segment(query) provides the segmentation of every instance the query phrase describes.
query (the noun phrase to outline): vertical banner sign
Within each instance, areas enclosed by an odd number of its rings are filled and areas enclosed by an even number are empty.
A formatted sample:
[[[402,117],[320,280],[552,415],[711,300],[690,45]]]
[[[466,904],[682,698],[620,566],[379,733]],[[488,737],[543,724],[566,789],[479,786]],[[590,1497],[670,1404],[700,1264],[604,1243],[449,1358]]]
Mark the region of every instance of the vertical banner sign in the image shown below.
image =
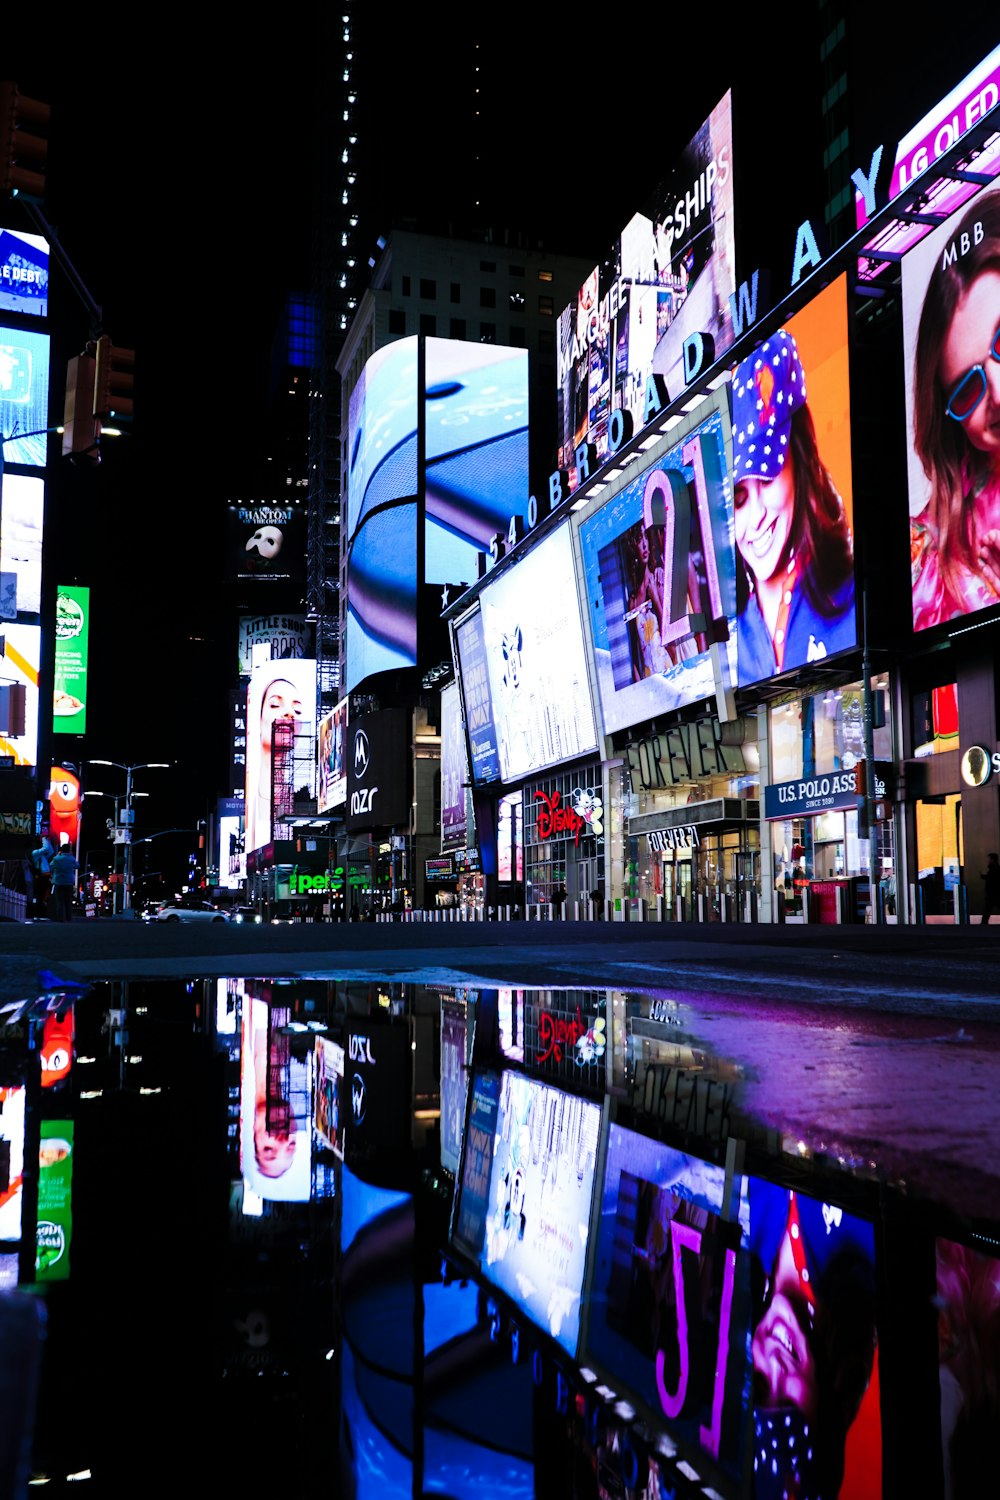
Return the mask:
[[[89,628],[89,587],[58,586],[56,602],[53,733],[82,734],[86,729],[86,706]]]
[[[72,1235],[71,1195],[73,1158],[73,1120],[42,1120],[39,1152],[38,1205],[36,1240],[36,1278],[40,1283],[68,1279],[70,1272],[70,1246]]]

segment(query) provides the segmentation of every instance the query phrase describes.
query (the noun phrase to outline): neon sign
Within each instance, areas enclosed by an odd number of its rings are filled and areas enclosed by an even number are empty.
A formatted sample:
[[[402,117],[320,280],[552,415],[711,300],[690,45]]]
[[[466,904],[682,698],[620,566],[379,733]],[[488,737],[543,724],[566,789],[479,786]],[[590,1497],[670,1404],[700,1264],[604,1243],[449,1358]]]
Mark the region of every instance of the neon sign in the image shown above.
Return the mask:
[[[543,806],[538,812],[536,820],[537,833],[540,840],[545,840],[556,835],[562,835],[573,838],[574,843],[578,845],[580,832],[587,827],[586,820],[574,809],[563,804],[561,793],[557,790],[550,795],[540,790],[535,793],[535,798],[542,801]]]

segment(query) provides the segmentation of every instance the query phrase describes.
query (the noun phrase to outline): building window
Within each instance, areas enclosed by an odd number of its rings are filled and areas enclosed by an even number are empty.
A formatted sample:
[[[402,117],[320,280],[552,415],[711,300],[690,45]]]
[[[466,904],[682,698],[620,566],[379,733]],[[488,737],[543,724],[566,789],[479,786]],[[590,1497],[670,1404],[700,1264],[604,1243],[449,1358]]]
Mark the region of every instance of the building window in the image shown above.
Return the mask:
[[[450,299],[451,303],[456,304],[461,301],[461,287],[459,283],[450,283]]]
[[[545,353],[550,354],[555,352],[555,332],[551,329],[539,329],[537,339],[537,345],[539,353]]]
[[[496,292],[494,288],[488,287],[481,287],[479,295],[479,305],[483,308],[496,308]]]
[[[390,309],[388,316],[388,329],[390,334],[399,335],[405,335],[406,331],[406,326],[405,311],[398,309]]]
[[[453,317],[450,321],[450,337],[456,339],[465,339],[467,335],[467,330],[466,319],[457,317]]]
[[[420,289],[420,297],[423,299],[435,299],[437,294],[436,289],[436,280],[428,278],[421,278],[419,283]]]
[[[509,329],[509,342],[512,346],[524,348],[527,344],[526,329],[520,326],[511,325]]]
[[[402,295],[408,297],[411,293],[411,279],[409,275],[403,275],[401,279]]]
[[[484,343],[495,343],[497,336],[497,329],[495,323],[482,322],[480,325],[480,341]]]
[[[553,297],[549,295],[539,295],[538,300],[538,312],[540,316],[553,316],[554,312]]]
[[[508,274],[513,277],[518,277],[523,278],[525,275],[525,268],[521,265],[510,264],[508,267]]]
[[[525,295],[519,291],[509,293],[508,303],[510,308],[515,309],[522,307],[525,303]]]
[[[538,281],[549,283],[553,281],[553,272],[550,270],[538,270]]]
[[[481,260],[480,265],[480,271],[486,273],[495,273],[497,268],[495,262]]]
[[[433,336],[436,334],[436,316],[433,314],[421,313],[419,321],[419,330],[422,335]]]

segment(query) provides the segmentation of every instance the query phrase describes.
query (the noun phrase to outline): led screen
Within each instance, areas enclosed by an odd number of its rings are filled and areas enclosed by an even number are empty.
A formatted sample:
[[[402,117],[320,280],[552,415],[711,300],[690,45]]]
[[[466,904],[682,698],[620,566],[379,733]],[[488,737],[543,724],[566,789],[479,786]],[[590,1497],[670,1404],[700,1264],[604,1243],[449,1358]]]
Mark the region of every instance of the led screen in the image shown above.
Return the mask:
[[[500,766],[482,618],[478,610],[457,625],[453,638],[465,710],[465,722],[470,751],[473,781],[478,785],[498,780],[500,776]]]
[[[57,586],[56,602],[53,733],[83,734],[86,729],[86,713],[90,601],[89,587]]]
[[[483,632],[496,732],[501,780],[512,781],[551,765],[569,761],[595,749],[597,743],[576,590],[569,530],[564,525],[532,549],[517,563],[484,587],[481,596]]]
[[[782,1493],[854,1496],[881,1494],[881,1441],[877,1355],[875,1242],[873,1225],[843,1209],[754,1177],[750,1178],[751,1342],[755,1496],[764,1497]]]
[[[49,244],[42,236],[0,227],[0,311],[43,317],[47,315],[49,272]]]
[[[346,749],[349,700],[345,698],[340,701],[335,708],[320,721],[318,733],[318,764],[317,809],[322,814],[344,804],[347,793]]]
[[[15,614],[37,617],[40,611],[42,541],[44,488],[42,480],[6,472],[3,477],[2,509],[0,513],[0,573],[13,575],[16,593],[10,610],[0,609],[0,618],[14,618]]]
[[[468,1076],[466,1068],[467,1040],[467,1007],[465,1001],[442,1001],[441,1028],[440,1100],[440,1159],[442,1168],[456,1176],[458,1175],[465,1116]]]
[[[305,578],[305,560],[307,517],[305,506],[248,503],[229,505],[227,537],[230,574],[238,582],[283,583],[300,582]]]
[[[464,848],[467,841],[468,822],[466,808],[466,790],[469,778],[458,683],[450,683],[441,690],[441,813],[442,849]]]
[[[54,845],[68,842],[75,849],[79,841],[81,817],[81,788],[79,778],[74,768],[67,764],[55,764],[51,766],[49,793],[49,834]]]
[[[49,339],[47,335],[22,331],[0,326],[0,431],[7,439],[4,446],[4,463],[44,466],[46,458],[48,415],[49,359]]]
[[[70,1119],[55,1120],[41,1120],[39,1154],[38,1205],[36,1232],[36,1282],[47,1282],[68,1279],[70,1274],[70,1249],[72,1237],[72,1193],[74,1122]]]
[[[342,1190],[341,1251],[345,1256],[363,1229],[394,1210],[410,1204],[412,1195],[405,1192],[369,1184],[344,1165],[341,1174]]]
[[[853,510],[846,277],[840,277],[769,337],[736,368],[732,383],[733,493],[736,560],[739,684],[745,686],[834,655],[857,644],[853,544]]]
[[[735,598],[731,489],[727,473],[726,418],[717,407],[580,526],[580,540],[602,715],[606,734],[715,694],[717,685],[728,687],[735,683]]]
[[[938,1311],[940,1404],[945,1478],[944,1493],[954,1500],[970,1500],[982,1492],[983,1456],[992,1452],[1000,1418],[1000,1353],[995,1336],[1000,1316],[1000,1262],[980,1250],[946,1239],[936,1240],[936,1306]]]
[[[1000,598],[1000,429],[995,416],[1000,383],[998,331],[1000,324],[1000,188],[982,192],[908,253],[902,267],[904,372],[908,435],[908,477],[913,625],[919,631],[995,606]]]
[[[618,1383],[688,1443],[707,1452],[737,1482],[743,1473],[746,1422],[747,1341],[750,1288],[747,1242],[749,1215],[745,1179],[739,1178],[733,1214],[725,1217],[725,1170],[614,1124],[609,1133],[594,1272],[585,1337],[585,1357]]]
[[[425,342],[425,581],[429,583],[470,582],[477,577],[478,553],[488,550],[491,538],[498,533],[506,534],[512,514],[523,514],[528,497],[528,356],[526,350],[429,338]]]
[[[272,838],[272,807],[282,810],[292,793],[304,787],[311,793],[315,778],[315,661],[291,660],[278,663],[267,663],[252,675],[247,692],[247,721],[245,827],[245,847],[248,852],[265,846]],[[275,751],[274,724],[282,722],[294,725],[294,753]]]
[[[13,756],[15,765],[35,766],[37,757],[39,697],[38,686],[41,636],[40,627],[33,625],[5,624],[3,629],[4,643],[4,655],[2,659],[2,675],[8,684],[22,684],[26,690],[25,707],[25,732],[21,734],[0,734],[0,755]]]
[[[350,691],[373,673],[415,666],[417,658],[416,602],[417,598],[417,503],[415,499],[367,515],[352,539],[347,571],[348,607],[346,687]]]
[[[573,1357],[576,1352],[601,1110],[597,1104],[510,1071],[503,1072],[494,1138],[481,1269],[484,1274]]]
[[[584,441],[595,444],[599,460],[608,454],[608,425],[613,409],[631,413],[636,431],[643,425],[647,379],[654,373],[665,378],[672,399],[684,389],[683,349],[689,336],[709,334],[717,356],[733,341],[729,299],[735,288],[734,191],[731,96],[727,92],[689,144],[676,168],[658,187],[649,213],[636,213],[624,230],[603,271],[595,270],[559,319],[560,466],[575,476],[575,450]]]
[[[262,1200],[307,1201],[310,1196],[310,1085],[308,1060],[293,1055],[289,1028],[291,1010],[269,998],[244,996],[242,1004],[241,1083],[241,1167],[245,1185]]]
[[[22,1085],[0,1086],[0,1241],[11,1241],[20,1239],[21,1227],[25,1136],[25,1090]]]
[[[239,676],[250,676],[258,655],[263,659],[280,660],[312,656],[312,625],[301,615],[272,614],[253,616],[241,616],[239,622],[238,657]]]
[[[418,401],[418,339],[414,337],[394,341],[376,352],[367,362],[351,394],[349,412],[347,537],[352,539],[361,521],[379,506],[417,493]]]
[[[315,1099],[314,1122],[318,1135],[343,1160],[343,1137],[341,1115],[344,1072],[344,1048],[326,1037],[316,1037],[314,1068],[314,1095]]]
[[[467,1128],[462,1141],[461,1174],[455,1199],[451,1232],[452,1244],[470,1259],[478,1261],[481,1255],[489,1206],[490,1175],[500,1093],[500,1074],[478,1071],[473,1076]]]

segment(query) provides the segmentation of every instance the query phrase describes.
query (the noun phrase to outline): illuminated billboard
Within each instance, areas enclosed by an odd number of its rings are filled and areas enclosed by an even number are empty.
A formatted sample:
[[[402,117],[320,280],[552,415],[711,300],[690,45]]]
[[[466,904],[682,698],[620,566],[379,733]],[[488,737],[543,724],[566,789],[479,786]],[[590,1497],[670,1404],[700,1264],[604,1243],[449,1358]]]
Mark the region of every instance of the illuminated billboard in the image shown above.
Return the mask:
[[[657,189],[649,213],[636,213],[623,230],[610,260],[601,268],[596,268],[559,319],[558,375],[561,425],[559,467],[567,470],[575,484],[575,450],[584,442],[595,444],[599,462],[608,454],[608,430],[613,410],[630,413],[636,430],[643,425],[647,380],[652,373],[663,377],[672,399],[685,388],[684,345],[691,337],[708,335],[717,357],[733,340],[729,297],[735,290],[734,190],[731,95],[727,92],[687,147],[678,165]]]
[[[902,268],[904,373],[908,435],[908,480],[913,625],[917,632],[997,605],[1000,600],[1000,432],[996,414],[1000,392],[1000,190],[991,187],[951,217],[905,256]]]
[[[452,682],[441,690],[441,822],[443,850],[466,847],[468,828],[466,791],[469,780],[467,756],[458,683]]]
[[[305,573],[307,515],[305,507],[286,504],[253,502],[246,504],[229,504],[228,509],[227,538],[230,576],[237,582],[286,583],[304,581]]]
[[[409,712],[398,707],[358,717],[352,721],[347,738],[346,826],[350,830],[374,827],[408,827],[412,802],[411,721]]]
[[[727,459],[728,413],[724,405],[708,402],[690,417],[679,437],[609,501],[581,523],[579,532],[601,709],[606,734],[708,697],[736,684],[735,627],[736,605],[732,529],[732,498]]]
[[[736,368],[732,383],[733,494],[736,565],[739,683],[742,687],[832,656],[857,644],[854,572],[849,363],[846,277],[841,276],[770,336]]]
[[[350,396],[348,436],[347,536],[350,541],[361,522],[375,508],[418,493],[418,338],[412,337],[393,342],[376,351],[366,363]]]
[[[582,1356],[603,1373],[692,1446],[709,1454],[738,1485],[744,1471],[746,1435],[747,1346],[750,1307],[749,1212],[745,1178],[737,1178],[736,1218],[724,1217],[726,1170],[614,1124],[609,1133],[593,1278]]]
[[[341,1114],[345,1056],[343,1046],[325,1037],[316,1037],[314,1067],[314,1126],[321,1140],[330,1147],[339,1158],[343,1160],[343,1130]]]
[[[283,660],[308,657],[314,655],[312,644],[313,628],[303,615],[270,614],[253,616],[241,616],[239,620],[238,655],[238,671],[240,676],[250,676],[256,659]]]
[[[42,1283],[68,1279],[70,1275],[70,1250],[72,1238],[72,1193],[74,1122],[70,1119],[57,1120],[45,1119],[40,1122],[38,1205],[36,1232],[36,1281]]]
[[[263,665],[251,677],[247,692],[247,729],[245,813],[245,848],[247,852],[264,847],[272,839],[272,810],[276,810],[274,822],[285,821],[278,813],[299,789],[311,793],[315,784],[315,660],[291,660]],[[292,726],[292,747],[285,746],[280,725]]]
[[[271,1201],[308,1201],[310,1194],[310,1085],[308,1060],[293,1055],[289,1031],[290,1007],[278,1004],[268,992],[258,996],[245,995],[242,1000],[241,1065],[241,1170],[246,1187],[259,1198]]]
[[[528,355],[526,350],[432,338],[425,340],[425,583],[471,582],[477,577],[478,553],[488,550],[493,535],[506,532],[512,515],[525,512],[528,496]]]
[[[416,498],[368,514],[351,540],[347,569],[348,611],[347,633],[346,686],[349,692],[373,673],[416,666],[417,658],[417,545],[418,508]]]
[[[0,227],[0,311],[45,317],[48,309],[49,261],[49,244],[42,236]]]
[[[26,1089],[20,1085],[2,1085],[0,1089],[0,1241],[17,1241],[21,1236],[25,1137],[25,1109]]]
[[[484,587],[480,597],[483,636],[497,744],[500,778],[508,782],[593,751],[597,742],[568,527],[563,525]]]
[[[478,609],[456,626],[453,639],[465,712],[465,722],[470,750],[472,775],[476,786],[499,780],[500,769],[489,674],[487,667],[482,617]]]
[[[481,1273],[500,1289],[574,1358],[576,1354],[601,1114],[600,1105],[509,1070],[503,1073],[497,1110],[481,1260]]]
[[[38,687],[41,635],[38,625],[5,624],[3,629],[4,643],[2,675],[10,685],[17,684],[25,687],[25,729],[23,734],[0,734],[0,755],[12,756],[16,765],[35,766],[37,758],[39,700]]]
[[[41,479],[5,472],[3,479],[2,509],[0,513],[0,574],[13,575],[16,592],[11,611],[0,609],[0,618],[14,618],[16,614],[36,617],[40,614],[42,539],[44,500],[44,485]]]
[[[7,438],[4,447],[5,463],[42,467],[46,461],[49,385],[49,339],[47,335],[0,326],[0,430]]]
[[[344,698],[319,723],[318,744],[317,809],[318,813],[325,813],[345,803],[347,794],[346,750],[348,719],[348,699]]]
[[[53,733],[83,734],[86,729],[86,714],[90,597],[89,587],[57,586],[56,603],[53,726]]]

